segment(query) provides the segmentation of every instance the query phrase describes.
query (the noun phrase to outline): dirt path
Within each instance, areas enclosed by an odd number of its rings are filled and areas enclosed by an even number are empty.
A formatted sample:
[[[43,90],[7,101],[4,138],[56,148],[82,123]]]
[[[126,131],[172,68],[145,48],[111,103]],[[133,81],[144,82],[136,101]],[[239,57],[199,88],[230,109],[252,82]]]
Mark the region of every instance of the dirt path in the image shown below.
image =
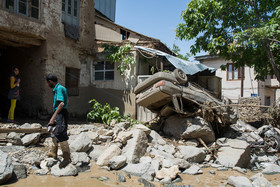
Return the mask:
[[[19,181],[5,185],[3,186],[10,187],[36,187],[40,186],[45,187],[63,186],[72,187],[85,187],[89,186],[96,187],[102,187],[125,186],[129,186],[133,187],[140,186],[145,186],[137,181],[139,177],[132,176],[130,180],[127,176],[126,178],[127,182],[121,184],[117,182],[117,171],[107,171],[98,167],[93,162],[91,169],[91,171],[83,173],[79,173],[79,175],[75,177],[57,177],[49,175],[44,176],[30,175],[25,179],[20,179]],[[240,173],[237,171],[233,171],[230,169],[227,171],[218,171],[214,168],[202,168],[204,174],[198,175],[179,174],[184,181],[180,183],[176,183],[176,185],[191,185],[195,187],[212,186],[226,186],[228,176],[244,176],[248,178],[257,173],[250,172],[250,171],[245,174]],[[265,179],[266,178],[275,186],[280,184],[280,173],[275,175],[265,175]],[[99,177],[109,177],[109,181],[100,181],[97,179],[95,179]],[[161,183],[153,182],[156,187],[162,187]],[[214,175],[209,173],[209,170],[213,170],[217,173]]]

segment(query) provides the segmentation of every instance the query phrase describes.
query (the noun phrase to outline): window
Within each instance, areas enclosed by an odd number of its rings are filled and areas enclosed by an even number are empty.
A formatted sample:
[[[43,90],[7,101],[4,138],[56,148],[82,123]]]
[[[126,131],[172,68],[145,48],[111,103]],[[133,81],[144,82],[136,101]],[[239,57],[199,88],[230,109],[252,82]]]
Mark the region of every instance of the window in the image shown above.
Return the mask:
[[[120,29],[121,39],[124,40],[128,39],[130,34],[131,33],[122,29]]]
[[[73,39],[78,40],[79,32],[79,18],[80,4],[80,0],[62,0],[62,23],[64,23],[64,25],[65,35],[68,36]]]
[[[237,80],[241,79],[241,75],[242,77],[241,73],[243,73],[243,79],[244,77],[244,68],[235,68],[233,63],[228,63],[227,66],[227,80]]]
[[[271,99],[270,96],[265,96],[265,106],[270,106],[271,102],[270,103]]]
[[[106,62],[107,61],[103,62],[98,62],[95,66],[94,77],[95,75],[95,80],[114,80],[114,64],[110,62]]]
[[[80,70],[75,68],[71,68],[67,67],[66,70],[65,83],[66,89],[67,87],[68,95],[71,96],[78,96],[79,94],[79,84]]]
[[[16,13],[29,17],[32,17],[38,19],[39,17],[39,0],[5,0],[5,8]]]

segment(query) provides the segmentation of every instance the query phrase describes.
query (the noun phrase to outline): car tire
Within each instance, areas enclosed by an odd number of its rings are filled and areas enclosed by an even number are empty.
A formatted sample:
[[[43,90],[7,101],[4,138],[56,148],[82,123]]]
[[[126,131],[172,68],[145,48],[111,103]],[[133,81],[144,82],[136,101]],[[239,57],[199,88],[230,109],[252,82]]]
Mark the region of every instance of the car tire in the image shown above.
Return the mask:
[[[179,84],[183,84],[187,82],[188,80],[187,75],[182,71],[184,70],[179,69],[175,69],[173,72],[174,75],[176,79]]]

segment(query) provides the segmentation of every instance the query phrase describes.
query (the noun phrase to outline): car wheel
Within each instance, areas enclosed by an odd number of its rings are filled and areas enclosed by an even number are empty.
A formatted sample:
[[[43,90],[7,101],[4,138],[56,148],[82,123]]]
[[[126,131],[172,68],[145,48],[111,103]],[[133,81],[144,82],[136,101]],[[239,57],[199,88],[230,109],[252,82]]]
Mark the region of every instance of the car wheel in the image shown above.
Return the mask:
[[[182,71],[184,70],[179,69],[175,69],[173,72],[175,77],[179,84],[183,84],[187,82],[188,80],[187,75]]]

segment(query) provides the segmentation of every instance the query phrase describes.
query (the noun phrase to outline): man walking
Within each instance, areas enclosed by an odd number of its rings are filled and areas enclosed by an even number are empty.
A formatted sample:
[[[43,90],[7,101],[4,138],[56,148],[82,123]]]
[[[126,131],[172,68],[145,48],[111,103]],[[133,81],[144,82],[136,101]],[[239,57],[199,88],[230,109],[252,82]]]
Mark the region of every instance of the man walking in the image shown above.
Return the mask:
[[[67,100],[68,97],[66,88],[59,84],[57,78],[57,76],[53,74],[49,74],[46,76],[46,80],[50,88],[53,88],[54,101],[53,102],[53,114],[48,124],[49,129],[53,130],[52,131],[51,135],[53,144],[51,150],[51,152],[47,153],[47,156],[50,157],[57,158],[58,143],[60,143],[61,148],[63,153],[63,160],[59,165],[60,169],[66,166],[71,162],[69,145],[67,141],[69,139],[67,133],[68,121]]]

